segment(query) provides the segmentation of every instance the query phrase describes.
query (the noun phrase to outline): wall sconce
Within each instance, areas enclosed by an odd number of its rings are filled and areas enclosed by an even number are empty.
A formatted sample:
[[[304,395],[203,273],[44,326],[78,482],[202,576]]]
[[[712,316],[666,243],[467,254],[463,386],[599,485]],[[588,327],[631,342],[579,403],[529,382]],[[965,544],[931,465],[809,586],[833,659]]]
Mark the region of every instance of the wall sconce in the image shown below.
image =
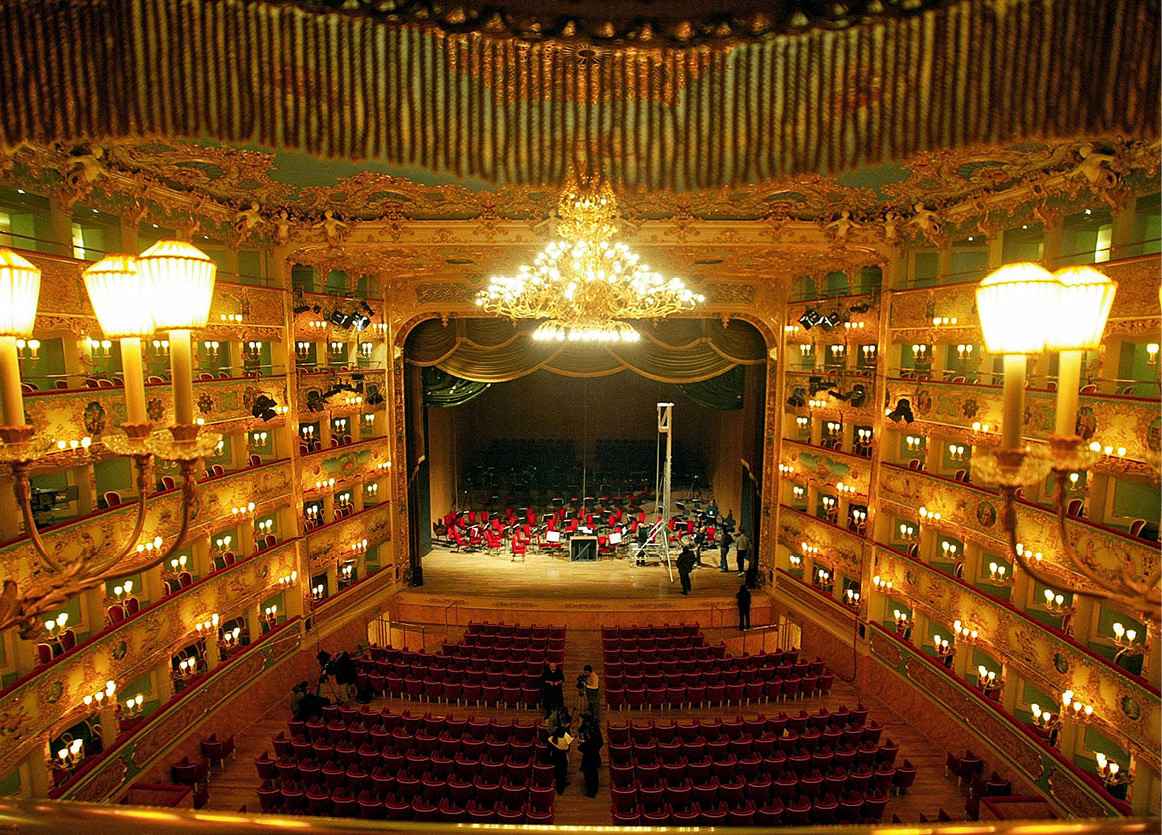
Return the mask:
[[[809,428],[810,419],[805,416],[800,416],[796,418],[796,422],[800,432],[806,432]]]
[[[830,519],[837,511],[837,499],[831,496],[825,495],[821,497],[821,502],[824,508],[825,516]]]
[[[1122,623],[1117,622],[1112,625],[1116,645],[1120,648],[1129,648],[1133,646],[1137,636],[1137,631],[1133,629],[1126,629]]]
[[[325,589],[324,585],[320,583],[312,587],[311,592],[311,599],[316,602],[323,600],[325,595]]]
[[[392,467],[392,461],[389,461],[378,464],[376,468],[378,470],[386,470]]]
[[[125,701],[124,708],[119,708],[120,715],[118,719],[122,720],[136,717],[142,715],[143,695],[140,692],[133,697]]]
[[[863,321],[848,321],[844,323],[844,327],[849,330],[857,330],[866,328],[866,323]]]
[[[353,557],[361,556],[365,554],[368,548],[368,540],[365,538],[352,544],[350,548]]]
[[[811,545],[805,541],[801,543],[801,551],[803,555],[814,555],[820,553],[820,547]]]
[[[832,574],[830,570],[820,567],[816,567],[814,582],[816,586],[822,589],[826,589],[829,585],[832,579]]]
[[[83,701],[86,708],[91,708],[95,706],[97,710],[101,710],[106,704],[112,704],[115,696],[116,686],[114,680],[108,680],[102,690],[99,690],[92,694],[84,696]]]
[[[306,426],[300,427],[300,433],[303,439],[309,442],[313,439],[315,432],[315,427],[313,426]]]
[[[1004,684],[1004,679],[995,672],[988,669],[985,665],[982,664],[977,666],[978,678],[978,684],[986,696],[991,698],[1003,688]]]
[[[343,401],[343,405],[351,407],[358,407],[362,405],[363,401],[363,397],[360,395],[346,395]]]
[[[1095,756],[1099,771],[1099,775],[1101,776],[1106,787],[1110,788],[1130,782],[1130,777],[1115,761],[1111,760],[1103,753],[1097,752]]]
[[[792,466],[783,464],[779,464],[779,472],[781,476],[789,476],[794,472],[794,468]]]
[[[827,399],[821,399],[813,398],[808,400],[808,407],[811,409],[819,409],[827,407]]]
[[[305,324],[308,328],[316,330],[325,330],[329,328],[329,323],[324,320],[310,320]]]
[[[38,339],[23,340],[25,339],[16,339],[16,347],[22,359],[33,361],[38,360],[38,352],[41,344]]]
[[[339,581],[345,584],[350,582],[352,578],[354,568],[353,564],[348,563],[346,564],[342,564],[339,569]]]
[[[923,445],[924,440],[922,436],[910,435],[906,435],[904,440],[909,451],[918,451]]]
[[[879,592],[888,593],[893,589],[893,583],[889,580],[883,580],[879,575],[875,575],[872,580],[874,588]]]
[[[345,433],[348,426],[348,422],[346,418],[341,418],[333,421],[333,429],[341,434]]]
[[[930,346],[926,344],[914,344],[911,346],[914,358],[918,362],[924,362],[930,359]]]
[[[215,629],[219,623],[219,615],[214,613],[205,620],[195,624],[196,631],[199,637],[202,637],[204,632],[207,635],[211,634],[211,630]]]
[[[871,443],[873,436],[873,430],[871,429],[861,428],[857,430],[857,443],[860,445],[867,445]]]
[[[363,415],[362,416],[362,420],[365,427],[368,428],[372,427],[375,421],[376,417],[375,413],[368,413]]]
[[[1045,606],[1051,613],[1059,615],[1064,613],[1070,607],[1066,605],[1064,595],[1047,588],[1044,592]]]
[[[973,431],[987,433],[990,429],[990,425],[987,423],[983,423],[979,421],[974,421],[972,424]]]
[[[1030,706],[1033,719],[1033,723],[1036,727],[1043,728],[1048,728],[1053,721],[1054,717],[1050,712],[1042,710],[1039,704],[1033,702]]]
[[[265,446],[269,436],[267,432],[263,431],[261,432],[254,432],[250,434],[251,445],[259,447]]]
[[[846,485],[842,482],[838,482],[836,486],[837,491],[841,494],[850,495],[854,495],[858,492],[857,488]]]
[[[305,509],[305,517],[309,524],[315,525],[319,521],[320,509],[317,505],[308,505]]]
[[[368,342],[359,342],[358,349],[360,355],[365,358],[370,358],[373,348],[372,343]]]
[[[95,361],[108,358],[112,345],[112,341],[107,339],[102,340],[98,340],[91,338],[87,338],[85,343],[90,353],[91,358]]]
[[[960,620],[955,620],[953,626],[954,634],[957,640],[962,640],[970,642],[975,642],[978,637],[978,630],[970,628],[962,623]]]
[[[1061,702],[1062,709],[1061,716],[1070,716],[1075,720],[1081,722],[1087,722],[1091,719],[1093,712],[1093,706],[1084,704],[1076,698],[1073,690],[1067,690],[1062,693]]]
[[[329,353],[334,356],[341,356],[345,354],[345,343],[338,341],[331,341],[328,345]]]
[[[232,325],[242,324],[243,316],[240,314],[220,314],[220,321],[225,324]]]
[[[1034,552],[1030,550],[1022,543],[1018,543],[1015,550],[1018,555],[1022,555],[1028,558],[1034,559],[1038,563],[1042,562],[1043,556],[1042,552]]]
[[[958,344],[957,347],[958,358],[961,360],[971,360],[974,349],[974,346],[970,344]]]
[[[899,525],[899,533],[902,540],[909,542],[913,541],[916,537],[916,527],[907,523],[901,522]]]
[[[343,492],[335,497],[336,502],[341,506],[349,505],[351,500],[351,496],[350,492]]]
[[[122,584],[114,587],[113,591],[116,601],[120,602],[123,598],[127,598],[131,596],[134,584],[132,580],[127,580]]]
[[[326,480],[316,481],[315,486],[315,490],[325,490],[333,487],[335,483],[335,479],[333,477]]]
[[[187,562],[187,555],[180,555],[182,556],[171,559],[169,563],[169,572],[175,574],[185,570]]]
[[[220,342],[208,340],[203,342],[203,351],[205,355],[212,359],[217,359],[219,354]]]
[[[1096,441],[1090,443],[1089,448],[1094,452],[1102,454],[1108,457],[1112,457],[1116,454],[1117,457],[1124,458],[1127,452],[1126,447],[1121,447],[1115,448],[1110,445],[1103,445]]]
[[[853,588],[848,588],[844,596],[844,602],[851,608],[858,609],[861,597],[860,593]]]
[[[806,489],[799,485],[793,485],[792,490],[793,496],[795,500],[800,500],[806,497]]]
[[[53,619],[48,619],[44,621],[44,627],[50,639],[53,635],[54,629],[61,633],[65,629],[69,616],[67,612],[62,611]]]
[[[1007,577],[1007,568],[1004,564],[999,564],[994,561],[990,561],[989,566],[989,573],[990,579],[1000,583],[1013,580],[1013,575],[1009,573]]]
[[[240,638],[241,628],[237,626],[232,629],[224,631],[221,636],[221,640],[227,650],[232,649],[239,644]]]
[[[256,523],[256,536],[263,537],[271,533],[273,527],[274,521],[273,519],[265,519],[267,520],[260,521]]]
[[[365,484],[365,492],[373,498],[377,495],[379,487],[378,483],[373,482]]]
[[[872,344],[861,345],[860,350],[865,362],[871,362],[875,360],[877,353],[877,345]]]
[[[277,614],[278,608],[277,604],[273,604],[270,606],[265,608],[263,613],[266,621],[272,627],[277,625]]]
[[[833,344],[829,346],[832,359],[840,359],[846,357],[846,346],[842,344]]]
[[[1071,472],[1068,477],[1069,485],[1069,489],[1072,491],[1076,491],[1078,488],[1078,483],[1080,479],[1080,474],[1076,472]]]
[[[196,674],[197,666],[197,656],[181,659],[177,669],[172,672],[173,678],[183,680],[187,679]]]
[[[832,436],[837,436],[840,432],[842,428],[842,424],[834,421],[826,421],[825,427],[828,434]]]
[[[940,521],[941,518],[941,514],[928,511],[925,506],[921,506],[918,511],[920,519],[923,521],[927,521],[931,522],[936,521]]]
[[[955,645],[951,644],[949,640],[938,634],[933,635],[934,648],[938,657],[946,667],[950,666],[948,660],[955,652]]]
[[[295,346],[296,354],[299,359],[306,359],[309,355],[311,343],[306,341],[296,341]]]
[[[243,351],[246,357],[252,360],[256,360],[260,358],[261,351],[264,343],[260,341],[248,341],[244,343]]]
[[[61,739],[67,743],[56,752],[56,759],[50,759],[48,764],[50,769],[60,768],[70,772],[83,761],[85,756],[83,740],[79,738],[73,739],[68,734],[64,736],[69,736],[68,740]]]
[[[963,445],[955,444],[949,444],[948,448],[950,460],[959,462],[964,460],[966,449]]]
[[[941,326],[956,325],[958,321],[957,317],[933,317],[933,326]]]
[[[215,540],[215,550],[219,552],[229,551],[232,540],[232,535],[226,535]]]
[[[168,339],[154,339],[146,344],[147,351],[155,358],[168,358],[169,354],[169,343]]]
[[[811,355],[813,351],[813,346],[807,343],[803,343],[799,345],[799,349],[802,357],[805,359]]]
[[[297,580],[297,570],[293,570],[289,575],[284,575],[278,579],[276,585],[281,589],[287,589],[293,586]]]
[[[954,543],[944,539],[941,543],[941,549],[946,559],[955,560],[958,552],[958,546]]]
[[[853,522],[857,530],[862,531],[866,526],[867,518],[867,514],[865,511],[858,509],[852,509],[851,516]]]
[[[238,517],[253,515],[255,508],[255,502],[250,502],[245,505],[234,507],[231,511],[233,516]]]

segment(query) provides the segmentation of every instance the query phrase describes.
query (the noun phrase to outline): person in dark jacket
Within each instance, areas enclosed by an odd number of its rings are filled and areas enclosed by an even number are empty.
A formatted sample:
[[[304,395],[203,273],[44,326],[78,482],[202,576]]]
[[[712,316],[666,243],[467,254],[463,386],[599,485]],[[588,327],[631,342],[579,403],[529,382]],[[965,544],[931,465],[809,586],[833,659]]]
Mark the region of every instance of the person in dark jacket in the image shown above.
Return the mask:
[[[720,556],[720,568],[723,573],[729,573],[729,568],[727,560],[730,548],[734,541],[733,537],[728,530],[723,529],[721,539],[719,540]]]
[[[543,669],[541,677],[541,684],[542,700],[546,717],[564,704],[563,688],[564,682],[564,674],[557,662],[551,660]]]
[[[687,595],[691,590],[690,574],[693,568],[695,561],[693,551],[687,546],[681,552],[677,560],[677,567],[682,588],[681,594]]]
[[[739,627],[740,631],[751,628],[750,620],[751,594],[745,583],[740,586],[740,588],[736,595],[739,617]]]
[[[568,752],[573,739],[564,725],[558,725],[548,738],[547,743],[551,761],[554,766],[556,791],[559,796],[563,793],[568,784]]]
[[[588,797],[592,798],[597,795],[599,787],[599,774],[603,763],[600,753],[603,746],[603,740],[600,729],[600,723],[590,715],[582,725],[581,734],[582,740],[578,749],[581,753],[580,769],[585,778],[585,792]]]

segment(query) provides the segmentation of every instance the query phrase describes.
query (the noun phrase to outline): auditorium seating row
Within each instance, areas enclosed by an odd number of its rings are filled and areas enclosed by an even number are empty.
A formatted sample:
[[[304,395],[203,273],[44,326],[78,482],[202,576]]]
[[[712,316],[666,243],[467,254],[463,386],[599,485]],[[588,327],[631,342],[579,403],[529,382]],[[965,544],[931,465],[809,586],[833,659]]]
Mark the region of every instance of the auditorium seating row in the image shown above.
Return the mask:
[[[441,646],[440,657],[458,662],[470,661],[477,665],[483,662],[508,664],[510,662],[545,665],[550,660],[562,662],[565,649],[565,641],[556,642],[551,640],[538,647],[492,646],[478,645],[461,642],[444,641]]]
[[[605,667],[606,678],[615,678],[619,683],[637,679],[642,681],[631,683],[647,686],[677,685],[682,683],[682,676],[695,673],[705,677],[708,683],[729,683],[763,681],[795,677],[804,678],[810,675],[819,676],[825,673],[826,669],[822,661],[776,664],[753,657],[738,657],[712,658],[701,661],[690,659],[669,661],[621,662],[609,662]]]
[[[518,709],[536,709],[541,695],[539,687],[478,684],[471,684],[457,680],[454,671],[442,679],[389,676],[375,674],[357,677],[357,685],[361,686],[365,683],[377,694],[442,704],[486,704],[501,705]]]
[[[265,812],[302,813],[310,815],[370,819],[411,820],[419,822],[458,823],[551,824],[553,820],[552,801],[553,789],[542,790],[527,791],[530,802],[520,803],[515,797],[487,803],[488,787],[481,791],[472,784],[466,784],[465,798],[461,803],[454,800],[449,789],[447,795],[432,799],[419,795],[408,800],[401,794],[379,794],[372,788],[363,789],[356,795],[345,786],[332,789],[316,784],[305,788],[302,783],[292,782],[280,785],[265,781],[257,790],[261,810]],[[533,791],[540,807],[547,803],[549,808],[534,807]]]
[[[614,638],[637,639],[658,639],[688,636],[694,637],[701,635],[700,625],[696,624],[666,624],[657,625],[603,626],[601,632],[603,642]]]
[[[469,621],[464,636],[465,640],[478,636],[492,636],[498,639],[502,638],[525,639],[550,638],[564,640],[567,636],[567,628],[563,626],[534,626],[511,624]]]
[[[402,677],[442,677],[450,671],[463,672],[466,683],[517,684],[522,683],[525,677],[535,677],[538,681],[547,661],[543,659],[531,660],[501,659],[484,655],[465,658],[442,656],[427,656],[427,663],[413,665],[406,662],[373,661],[362,657],[355,659],[357,670],[368,674],[395,675]],[[548,660],[562,663],[563,651],[550,653]],[[507,681],[509,676],[517,676],[516,681]]]
[[[833,765],[818,767],[811,761],[793,763],[791,758],[775,756],[760,758],[756,754],[740,760],[731,755],[722,760],[712,762],[705,754],[699,761],[681,759],[670,763],[610,762],[610,782],[612,789],[634,789],[689,785],[701,786],[716,785],[739,787],[725,792],[721,799],[736,800],[742,793],[754,800],[774,795],[786,800],[802,793],[812,797],[822,792],[867,791],[869,787],[887,792],[894,787],[903,790],[913,785],[917,768],[907,759],[899,769],[889,762],[861,763],[850,768]]]
[[[621,638],[603,642],[603,661],[608,662],[695,658],[702,659],[726,657],[726,648],[724,644],[708,646],[703,635],[679,636],[662,639],[631,639]]]
[[[786,679],[775,678],[769,681],[762,681],[707,684],[704,676],[694,684],[657,687],[615,687],[607,682],[606,700],[609,707],[619,710],[623,708],[633,709],[671,707],[690,705],[759,703],[827,695],[831,691],[835,676],[829,671],[820,676],[810,675],[800,678],[796,676]],[[698,677],[700,673],[682,674],[684,682],[687,675]]]
[[[643,744],[653,741],[661,744],[676,741],[683,741],[754,738],[770,735],[779,738],[790,732],[799,735],[813,730],[821,733],[823,742],[844,741],[844,736],[853,732],[859,735],[853,741],[878,743],[883,729],[876,721],[867,722],[868,709],[860,704],[854,711],[842,705],[834,711],[823,708],[812,714],[802,709],[798,714],[789,716],[784,711],[774,716],[738,717],[734,719],[693,719],[687,722],[645,720],[622,723],[609,722],[607,728],[608,741],[612,744]]]
[[[736,827],[792,826],[825,825],[839,823],[876,822],[882,820],[887,801],[887,796],[876,794],[862,796],[854,793],[838,799],[831,794],[812,800],[801,797],[786,805],[776,798],[759,807],[750,799],[735,807],[711,803],[704,805],[694,802],[683,808],[675,808],[669,803],[658,809],[648,812],[641,806],[614,812],[613,819],[616,826]]]
[[[446,732],[438,736],[421,733],[412,735],[399,728],[389,734],[357,728],[348,730],[349,738],[336,740],[333,736],[311,740],[301,736],[285,737],[280,734],[271,740],[279,761],[287,760],[294,762],[312,759],[324,762],[332,760],[345,766],[360,763],[371,769],[380,763],[396,768],[402,768],[416,758],[416,766],[433,766],[426,760],[435,757],[442,761],[435,766],[442,771],[452,768],[454,759],[461,758],[466,761],[483,761],[500,765],[506,762],[521,764],[529,762],[537,755],[539,742],[491,737],[481,740],[469,737],[453,737]]]
[[[397,713],[388,708],[377,711],[368,707],[360,709],[326,706],[323,718],[305,722],[293,719],[287,720],[290,739],[300,738],[309,741],[328,741],[337,742],[347,739],[357,742],[373,740],[378,742],[380,749],[397,732],[408,738],[427,738],[438,739],[445,735],[453,739],[485,741],[489,738],[517,742],[531,742],[545,737],[547,731],[543,722],[527,723],[509,719],[490,719],[478,720],[470,716],[466,718],[427,714]],[[290,741],[281,733],[274,738],[277,751],[279,740]]]
[[[355,663],[365,665],[372,664],[393,666],[399,663],[409,667],[427,667],[451,664],[449,657],[439,653],[430,653],[372,646],[366,654],[355,657]],[[552,651],[563,650],[564,639],[550,639],[551,643],[545,646]],[[477,657],[491,662],[496,656],[492,647],[487,652],[483,652]],[[536,672],[541,672],[539,667]]]

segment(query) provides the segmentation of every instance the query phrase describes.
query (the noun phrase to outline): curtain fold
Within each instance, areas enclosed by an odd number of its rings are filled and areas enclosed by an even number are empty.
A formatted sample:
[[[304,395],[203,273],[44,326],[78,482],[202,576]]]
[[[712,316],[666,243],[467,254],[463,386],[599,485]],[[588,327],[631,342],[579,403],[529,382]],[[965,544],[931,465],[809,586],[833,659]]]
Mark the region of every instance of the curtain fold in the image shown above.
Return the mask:
[[[446,326],[435,320],[419,324],[408,338],[405,357],[410,364],[436,368],[464,380],[485,383],[509,381],[541,369],[572,377],[598,377],[629,370],[659,382],[689,384],[712,380],[741,365],[765,363],[767,350],[763,336],[749,324],[733,320],[728,326],[715,319],[665,319],[656,325],[646,322],[631,323],[643,337],[636,343],[578,343],[533,340],[532,334],[537,322],[521,322],[515,325],[503,319],[455,319]],[[720,381],[719,388],[733,383]]]
[[[717,410],[738,410],[743,408],[745,384],[745,369],[737,365],[722,374],[706,380],[681,384],[677,385],[684,395],[700,405]]]
[[[457,377],[434,366],[422,367],[422,381],[424,402],[426,406],[443,407],[453,407],[462,405],[476,398],[490,387],[491,383],[482,383]]]

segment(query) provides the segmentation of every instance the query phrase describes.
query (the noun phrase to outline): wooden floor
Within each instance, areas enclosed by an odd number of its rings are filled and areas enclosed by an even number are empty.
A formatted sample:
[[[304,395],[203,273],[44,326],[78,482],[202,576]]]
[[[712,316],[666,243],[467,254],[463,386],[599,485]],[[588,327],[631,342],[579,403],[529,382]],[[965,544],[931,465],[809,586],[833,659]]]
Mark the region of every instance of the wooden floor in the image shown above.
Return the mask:
[[[663,565],[635,566],[626,558],[604,558],[595,562],[571,562],[567,557],[530,551],[525,560],[513,561],[508,554],[491,555],[486,552],[454,552],[438,546],[423,558],[424,592],[435,595],[470,594],[475,597],[509,598],[519,596],[555,599],[642,600],[682,598],[676,568],[671,582],[669,573]],[[696,568],[692,574],[692,597],[733,597],[740,585],[736,572],[720,572],[718,553],[704,555],[705,567]],[[730,553],[730,566],[734,566],[734,552]]]
[[[965,802],[954,781],[943,777],[943,749],[939,742],[928,741],[881,702],[856,693],[851,686],[838,679],[829,697],[744,708],[716,708],[684,711],[624,712],[603,712],[602,720],[607,722],[611,716],[620,721],[647,715],[670,718],[711,718],[717,716],[752,716],[762,713],[794,712],[862,703],[870,709],[869,717],[885,725],[884,739],[891,738],[900,744],[897,762],[909,759],[920,768],[913,788],[907,795],[890,798],[884,819],[896,815],[905,822],[918,821],[921,813],[933,818],[941,807],[955,819],[962,817]],[[252,759],[271,748],[270,738],[285,728],[289,712],[288,701],[282,701],[256,720],[246,731],[236,736],[237,756],[211,782],[208,809],[237,811],[244,805],[252,812],[258,808],[255,790],[259,783]],[[580,774],[575,772],[579,756],[574,752],[571,757],[574,770],[573,782],[555,802],[555,824],[612,824],[607,771],[603,769],[600,794],[591,800],[583,794]],[[600,631],[571,628],[568,633],[565,670],[568,684],[587,662],[601,673]],[[389,706],[394,710],[429,711],[461,716],[517,718],[532,722],[540,715],[533,711],[435,706],[399,699],[376,699],[373,707]],[[463,630],[452,628],[450,638],[457,639]]]

